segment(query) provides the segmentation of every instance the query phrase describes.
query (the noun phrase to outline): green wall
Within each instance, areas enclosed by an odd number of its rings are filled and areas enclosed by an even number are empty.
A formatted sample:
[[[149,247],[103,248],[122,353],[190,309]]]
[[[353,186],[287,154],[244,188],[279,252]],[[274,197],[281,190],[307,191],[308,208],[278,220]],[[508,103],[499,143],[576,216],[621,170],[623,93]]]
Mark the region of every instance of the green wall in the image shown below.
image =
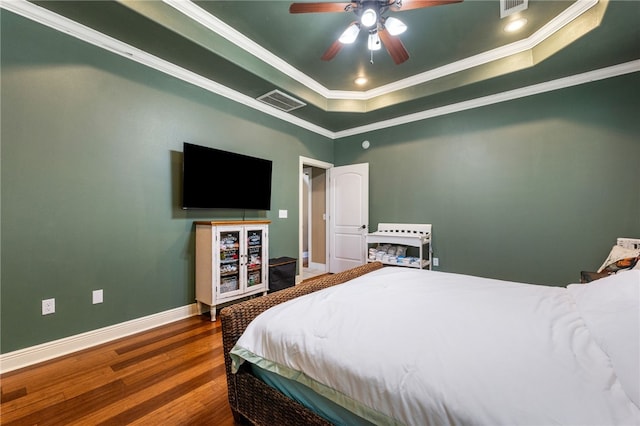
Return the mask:
[[[558,286],[577,281],[580,269],[597,269],[618,235],[640,237],[640,120],[640,77],[638,73],[333,141],[278,120],[4,11],[0,12],[2,37],[1,174],[1,349],[4,353],[193,303],[193,220],[241,218],[240,211],[184,211],[179,208],[182,141],[254,155],[274,160],[272,211],[246,214],[271,219],[270,257],[298,255],[298,159],[299,155],[339,164],[370,162],[370,229],[380,222],[433,223],[435,255],[440,258],[441,270]],[[57,314],[41,317],[40,300],[55,297]],[[91,305],[91,291],[104,288],[104,304]],[[277,209],[289,209],[289,219],[277,219]],[[364,138],[372,142],[366,151],[359,146]]]
[[[640,73],[614,78],[352,137],[335,142],[336,165],[363,162],[370,162],[370,229],[374,230],[379,222],[432,223],[435,255],[441,260],[438,270],[550,285],[563,285],[579,281],[579,270],[595,270],[601,265],[617,237],[640,237]],[[369,139],[371,148],[363,150],[360,143]]]
[[[333,162],[333,141],[291,125],[35,23],[3,10],[1,14],[2,45],[1,166],[1,349],[3,353],[194,303],[194,220],[241,218],[243,211],[183,211],[180,207],[181,154],[183,141],[244,153],[273,160],[273,180],[272,211],[266,212],[247,211],[247,218],[270,218],[270,257],[287,256],[298,257],[298,159],[300,155]],[[56,314],[41,316],[41,299],[56,298]],[[104,304],[91,305],[91,292],[97,289],[104,289]],[[237,191],[231,174],[228,182],[217,189],[223,197],[225,191]],[[278,209],[288,209],[290,219],[278,219]]]

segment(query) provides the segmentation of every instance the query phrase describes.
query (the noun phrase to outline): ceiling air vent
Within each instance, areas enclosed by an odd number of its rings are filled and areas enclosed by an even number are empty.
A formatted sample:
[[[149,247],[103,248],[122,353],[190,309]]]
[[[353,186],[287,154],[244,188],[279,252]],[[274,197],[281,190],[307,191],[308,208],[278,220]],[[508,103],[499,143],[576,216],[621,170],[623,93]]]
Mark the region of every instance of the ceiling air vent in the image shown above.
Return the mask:
[[[306,105],[306,104],[278,90],[274,90],[270,92],[257,98],[257,100],[274,107],[280,110],[287,112],[300,108]]]
[[[528,9],[528,0],[500,0],[500,17],[503,18],[515,13]]]

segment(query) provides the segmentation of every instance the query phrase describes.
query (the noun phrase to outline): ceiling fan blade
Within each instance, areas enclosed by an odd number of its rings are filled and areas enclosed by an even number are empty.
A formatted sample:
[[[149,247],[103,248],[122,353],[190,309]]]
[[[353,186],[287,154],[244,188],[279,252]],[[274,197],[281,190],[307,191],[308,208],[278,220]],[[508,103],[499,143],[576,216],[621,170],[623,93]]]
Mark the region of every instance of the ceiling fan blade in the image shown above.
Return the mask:
[[[405,48],[401,40],[397,37],[391,36],[386,29],[378,30],[378,34],[382,42],[390,55],[394,61],[397,65],[402,63],[409,59],[409,54]]]
[[[329,61],[333,59],[339,52],[341,49],[343,45],[339,40],[335,40],[332,44],[325,52],[322,56],[321,59],[325,61]]]
[[[292,13],[303,13],[326,12],[341,12],[346,11],[349,6],[355,7],[354,2],[338,3],[315,2],[313,3],[293,3],[290,5],[289,12]]]
[[[450,4],[459,3],[464,0],[402,0],[402,5],[399,9],[396,3],[391,4],[390,10],[395,11],[404,11],[414,9],[430,7]]]

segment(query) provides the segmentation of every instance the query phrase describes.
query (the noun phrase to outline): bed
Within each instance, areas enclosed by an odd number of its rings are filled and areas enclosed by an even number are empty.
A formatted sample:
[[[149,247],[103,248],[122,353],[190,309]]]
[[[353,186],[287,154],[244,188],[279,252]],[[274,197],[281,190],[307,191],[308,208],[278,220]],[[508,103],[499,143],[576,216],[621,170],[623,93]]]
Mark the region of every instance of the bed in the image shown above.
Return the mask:
[[[434,271],[389,267],[372,263],[226,308],[221,311],[229,400],[236,421],[265,425],[390,424],[442,425],[447,424],[631,424],[640,425],[640,270],[623,271],[588,284],[575,284],[564,287],[537,286]]]

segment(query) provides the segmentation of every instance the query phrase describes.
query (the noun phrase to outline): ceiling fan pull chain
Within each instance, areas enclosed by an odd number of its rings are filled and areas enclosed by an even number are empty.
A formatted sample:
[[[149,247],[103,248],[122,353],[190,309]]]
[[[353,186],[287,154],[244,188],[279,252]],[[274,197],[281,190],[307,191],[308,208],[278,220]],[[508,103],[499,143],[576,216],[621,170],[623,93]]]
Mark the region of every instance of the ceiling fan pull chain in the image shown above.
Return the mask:
[[[373,50],[370,50],[370,63],[373,64],[374,64],[373,57]]]

